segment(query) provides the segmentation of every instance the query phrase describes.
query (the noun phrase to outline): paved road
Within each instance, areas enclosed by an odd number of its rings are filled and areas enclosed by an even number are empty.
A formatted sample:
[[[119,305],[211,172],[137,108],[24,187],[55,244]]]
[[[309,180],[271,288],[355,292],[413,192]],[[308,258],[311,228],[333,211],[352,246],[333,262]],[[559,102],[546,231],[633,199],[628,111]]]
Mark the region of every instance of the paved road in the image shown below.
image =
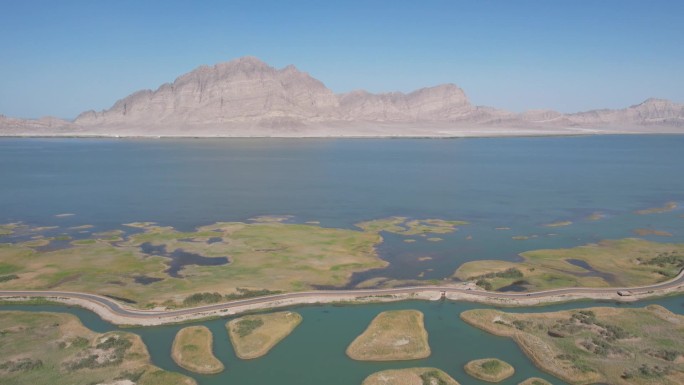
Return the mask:
[[[117,301],[107,297],[93,294],[63,291],[0,291],[0,297],[59,297],[84,300],[102,305],[114,314],[125,317],[158,319],[163,318],[169,318],[213,311],[227,310],[241,306],[268,303],[284,300],[347,296],[356,297],[398,294],[411,294],[425,292],[437,292],[466,294],[470,296],[494,299],[542,299],[548,297],[564,295],[574,295],[589,299],[598,298],[606,294],[614,294],[618,291],[629,291],[635,295],[655,293],[657,291],[684,286],[684,268],[676,277],[668,281],[646,286],[626,288],[567,288],[533,292],[512,293],[492,292],[473,290],[451,286],[429,286],[382,289],[352,290],[328,290],[279,294],[233,301],[229,302],[176,310],[154,311],[125,308]]]

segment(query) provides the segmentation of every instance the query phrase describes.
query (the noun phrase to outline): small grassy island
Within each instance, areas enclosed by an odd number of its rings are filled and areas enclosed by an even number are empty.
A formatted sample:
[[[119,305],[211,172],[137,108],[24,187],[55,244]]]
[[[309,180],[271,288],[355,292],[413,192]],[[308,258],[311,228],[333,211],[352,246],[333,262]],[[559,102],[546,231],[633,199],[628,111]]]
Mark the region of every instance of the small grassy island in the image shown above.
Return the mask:
[[[514,262],[494,260],[483,260],[468,262],[460,266],[453,275],[459,279],[476,281],[479,286],[487,290],[498,290],[515,284],[530,290],[540,290],[567,287],[607,287],[611,286],[624,287],[647,285],[667,280],[676,276],[684,266],[684,244],[661,243],[633,238],[618,240],[608,240],[593,244],[565,249],[534,250],[519,254],[525,259],[521,262]]]
[[[462,221],[454,221],[439,219],[415,219],[411,220],[405,217],[391,217],[358,223],[357,222],[356,226],[367,232],[385,232],[408,236],[412,235],[429,234],[445,234],[455,232],[458,226],[468,225],[468,222]]]
[[[657,214],[669,212],[675,210],[678,206],[679,205],[675,202],[668,202],[663,205],[664,206],[644,209],[638,210],[634,212],[639,215],[644,215]]]
[[[238,357],[242,359],[253,359],[265,355],[276,345],[291,333],[302,322],[302,317],[297,313],[289,311],[245,316],[229,321],[226,325],[230,338],[232,344]]]
[[[192,326],[181,329],[177,334],[174,340],[172,348],[172,358],[178,365],[190,371],[202,374],[212,374],[224,371],[224,365],[214,356],[212,351],[213,343],[213,336],[210,330],[204,326]]]
[[[122,332],[96,333],[84,327],[76,317],[70,314],[9,311],[0,311],[0,378],[3,385],[28,385],[47,384],[56,385],[89,384],[134,383],[138,385],[196,385],[194,380],[180,374],[165,371],[151,364],[147,349],[138,335]]]
[[[552,385],[551,383],[543,379],[535,377],[532,377],[518,384],[519,385]]]
[[[468,362],[464,367],[466,373],[478,379],[489,382],[499,382],[513,375],[515,371],[511,365],[501,360],[494,358],[487,358],[485,359],[479,359]]]
[[[490,309],[464,311],[460,317],[468,323],[496,335],[512,337],[522,350],[538,367],[568,382],[575,384],[607,383],[614,384],[650,384],[673,385],[684,383],[684,316],[677,315],[658,305],[650,305],[644,308],[627,309],[617,308],[595,308],[544,313],[509,313]]]
[[[387,370],[382,371],[372,374],[363,381],[362,385],[459,385],[459,383],[443,371],[435,368],[406,368],[408,369]]]
[[[671,237],[674,235],[671,233],[666,231],[647,228],[639,228],[633,230],[633,233],[639,236],[656,236],[667,237]]]
[[[0,224],[0,236],[3,236],[12,234],[17,225],[13,223],[9,223],[11,224]]]
[[[431,353],[428,341],[428,334],[424,326],[423,314],[415,310],[384,311],[374,318],[366,330],[351,343],[347,349],[347,354],[351,359],[366,361],[386,361],[419,359],[428,357]]]
[[[549,223],[542,225],[545,227],[563,227],[572,225],[573,223],[572,221],[564,220],[565,221],[560,221]]]
[[[585,218],[586,220],[591,221],[597,221],[606,218],[606,214],[602,212],[593,212]],[[543,380],[542,380],[540,381],[545,381]]]

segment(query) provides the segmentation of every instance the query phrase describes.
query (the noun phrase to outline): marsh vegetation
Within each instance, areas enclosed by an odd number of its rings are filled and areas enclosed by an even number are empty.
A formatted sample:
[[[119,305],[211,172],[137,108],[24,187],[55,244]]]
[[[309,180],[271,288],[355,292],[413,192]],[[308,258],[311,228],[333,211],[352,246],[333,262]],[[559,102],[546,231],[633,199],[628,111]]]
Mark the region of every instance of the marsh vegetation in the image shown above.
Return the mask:
[[[139,385],[195,385],[195,380],[182,375],[165,371],[152,365],[145,345],[137,335],[123,332],[96,333],[84,327],[74,315],[59,313],[45,313],[10,311],[1,311],[0,317],[0,375],[3,385],[22,385],[51,384],[58,385],[111,383],[115,381],[129,380]]]
[[[595,308],[547,313],[510,313],[494,310],[470,310],[462,313],[461,318],[470,324],[497,335],[512,337],[529,358],[542,369],[571,383],[586,384],[604,382],[614,384],[655,384],[672,385],[684,383],[684,316],[677,315],[657,305],[650,305],[644,308],[625,309],[617,308]]]
[[[481,260],[464,263],[456,271],[454,276],[463,280],[476,281],[479,286],[487,290],[497,290],[522,281],[528,290],[539,290],[568,287],[607,287],[612,286],[625,287],[647,285],[667,280],[676,276],[684,266],[684,244],[660,243],[633,238],[618,240],[609,240],[572,248],[535,250],[522,253],[523,261],[515,262],[492,260]]]
[[[513,375],[515,371],[511,365],[501,360],[494,358],[486,358],[470,361],[464,367],[466,373],[480,380],[491,382],[499,382]]]
[[[278,222],[230,223],[218,223],[186,232],[143,222],[127,225],[138,230],[130,235],[107,232],[84,241],[73,241],[60,249],[41,251],[24,244],[0,243],[0,277],[0,289],[56,289],[95,293],[126,300],[133,305],[146,308],[159,306],[170,307],[190,306],[280,292],[310,289],[317,285],[335,286],[345,284],[353,272],[386,266],[387,262],[378,258],[375,247],[383,239],[376,233]],[[185,264],[169,273],[174,253],[186,255],[195,255],[201,257],[189,264]],[[203,264],[204,260],[212,261],[217,259],[229,262]],[[163,248],[164,252],[144,252]]]

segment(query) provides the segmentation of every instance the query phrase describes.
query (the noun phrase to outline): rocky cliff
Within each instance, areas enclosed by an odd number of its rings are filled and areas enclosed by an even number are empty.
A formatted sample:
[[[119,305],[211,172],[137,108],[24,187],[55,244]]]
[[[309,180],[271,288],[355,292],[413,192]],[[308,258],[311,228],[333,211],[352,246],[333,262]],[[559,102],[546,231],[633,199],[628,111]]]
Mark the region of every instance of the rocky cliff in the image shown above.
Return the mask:
[[[11,119],[0,115],[0,135],[213,136],[457,136],[480,135],[520,135],[634,132],[684,132],[684,105],[658,99],[649,99],[641,104],[618,110],[597,110],[572,114],[538,110],[518,114],[489,107],[473,106],[461,88],[451,84],[425,88],[407,94],[398,92],[374,94],[362,90],[336,95],[321,82],[292,66],[276,69],[253,57],[246,57],[212,66],[202,66],[154,90],[139,91],[118,101],[109,109],[102,111],[88,111],[81,114],[72,122],[51,118],[36,120]]]
[[[569,120],[578,125],[616,125],[661,126],[684,127],[684,104],[675,103],[667,100],[650,98],[638,105],[634,105],[624,109],[614,110],[602,109],[568,115]]]
[[[116,102],[112,108],[100,112],[88,111],[78,116],[74,123],[84,126],[140,124],[145,125],[188,123],[189,124],[219,124],[228,121],[243,121],[285,118],[300,120],[308,120],[323,116],[334,116],[339,105],[337,97],[319,81],[291,66],[278,70],[271,67],[255,58],[247,57],[209,67],[204,65],[178,78],[172,83],[164,84],[155,91],[147,90],[137,92]]]

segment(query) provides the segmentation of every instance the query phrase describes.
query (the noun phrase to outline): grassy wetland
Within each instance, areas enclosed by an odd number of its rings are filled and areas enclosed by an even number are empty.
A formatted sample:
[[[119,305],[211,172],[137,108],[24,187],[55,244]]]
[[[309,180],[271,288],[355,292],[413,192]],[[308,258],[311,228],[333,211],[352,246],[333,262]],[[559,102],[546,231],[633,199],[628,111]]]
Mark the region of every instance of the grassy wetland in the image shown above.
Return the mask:
[[[623,309],[619,308],[592,308],[542,313],[510,313],[494,310],[469,310],[462,313],[461,318],[468,323],[496,335],[511,337],[538,367],[570,383],[577,384],[605,383],[618,384],[655,384],[672,385],[684,383],[684,316],[675,314],[658,305],[650,305],[644,308]]]
[[[363,381],[362,385],[449,385],[458,385],[460,384],[446,373],[439,369],[426,367],[419,368],[411,368],[390,370],[380,371],[369,376]]]
[[[431,352],[428,342],[428,334],[424,326],[423,313],[415,310],[402,310],[400,311],[389,311],[381,313],[373,319],[367,329],[352,342],[347,349],[347,355],[352,359],[364,361],[387,361],[420,359],[430,356]]]
[[[319,287],[338,287],[346,285],[353,274],[387,266],[387,262],[379,257],[376,248],[383,240],[381,232],[395,233],[404,236],[452,233],[467,222],[436,219],[414,219],[395,217],[359,223],[356,230],[323,227],[314,223],[287,223],[289,217],[259,216],[245,222],[221,222],[199,227],[192,231],[180,231],[168,226],[160,226],[152,222],[134,222],[125,224],[123,229],[96,232],[87,237],[74,239],[66,233],[51,237],[41,235],[41,230],[62,231],[56,228],[33,228],[20,224],[4,224],[1,229],[6,235],[23,234],[20,242],[0,244],[0,289],[70,290],[100,294],[124,301],[130,305],[142,308],[177,308],[282,292],[309,290]],[[88,232],[92,225],[70,226],[73,231]],[[428,241],[441,241],[439,237],[428,237]]]
[[[219,373],[224,370],[224,366],[213,354],[213,336],[210,330],[204,326],[192,326],[181,329],[177,334],[173,343],[171,355],[175,362],[180,366],[192,372],[203,374],[210,374]]]
[[[377,249],[384,242],[381,233],[393,233],[402,237],[421,235],[420,239],[432,244],[443,239],[428,234],[450,234],[466,222],[434,219],[412,219],[397,217],[357,223],[361,231],[323,227],[319,225],[286,223],[287,217],[262,217],[246,222],[221,222],[199,227],[192,231],[182,231],[148,222],[126,223],[128,231],[114,230],[93,233],[89,237],[74,239],[67,235],[43,236],[44,228],[30,228],[21,224],[9,224],[2,227],[10,236],[15,233],[36,234],[13,243],[0,243],[0,289],[68,290],[95,293],[118,299],[138,308],[180,308],[276,293],[309,290],[321,287],[341,287],[347,285],[354,274],[385,268],[389,262],[380,258]],[[485,260],[467,262],[458,267],[451,279],[474,281],[485,290],[539,290],[567,287],[620,287],[653,284],[674,277],[684,265],[684,243],[662,243],[636,238],[626,238],[561,249],[542,249],[523,252],[521,262]],[[426,267],[415,279],[395,279],[375,276],[353,283],[357,288],[444,283],[438,280],[422,278],[432,268]],[[416,256],[416,261],[433,263],[432,257]],[[661,235],[650,231],[642,235]]]
[[[674,278],[684,266],[684,244],[662,243],[633,238],[618,240],[608,240],[593,244],[564,249],[549,249],[529,251],[521,254],[523,262],[517,262],[490,260],[482,260],[465,263],[457,269],[454,276],[460,279],[476,281],[479,287],[489,290],[498,290],[514,284],[529,290],[539,290],[568,287],[607,287],[612,286],[623,287],[647,285]]]
[[[125,299],[131,304],[141,307],[179,307],[283,291],[294,291],[310,289],[315,285],[344,285],[353,272],[386,266],[386,262],[378,258],[374,247],[383,239],[377,233],[319,227],[315,225],[288,224],[271,221],[246,223],[239,222],[219,223],[199,228],[195,231],[183,232],[149,223],[128,224],[137,231],[127,236],[120,233],[107,232],[87,239],[72,241],[64,247],[53,250],[41,250],[24,243],[0,243],[0,276],[8,278],[0,282],[0,289],[48,289],[90,292]]]
[[[285,311],[273,313],[250,315],[241,317],[230,321],[226,324],[226,328],[229,334],[230,340],[238,357],[242,359],[254,359],[265,355],[276,345],[290,334],[302,321],[302,317],[298,313],[290,311]]]
[[[51,384],[58,385],[112,383],[116,381],[130,381],[139,385],[195,385],[195,380],[180,374],[165,371],[151,364],[148,352],[140,337],[132,333],[114,332],[99,334],[84,327],[76,317],[70,314],[3,311],[0,315],[0,374],[3,385],[20,385]]]
[[[332,141],[210,140],[2,140],[0,156],[9,167],[2,168],[1,211],[0,245],[0,289],[42,289],[86,291],[124,299],[140,309],[185,307],[283,291],[308,290],[321,286],[378,286],[376,277],[387,277],[386,284],[461,284],[451,277],[461,263],[481,259],[512,263],[465,276],[488,282],[493,290],[512,285],[525,288],[583,285],[613,286],[620,275],[596,265],[593,252],[611,250],[619,264],[628,262],[620,249],[628,250],[643,282],[665,280],[679,262],[677,243],[684,243],[682,208],[684,179],[672,177],[681,174],[684,157],[682,136],[609,137],[514,139]],[[461,382],[476,382],[461,370],[473,358],[498,357],[514,365],[517,373],[504,382],[509,385],[537,376],[555,384],[565,383],[534,367],[511,339],[491,336],[458,320],[461,311],[478,306],[471,303],[418,301],[352,306],[331,305],[294,307],[307,321],[260,360],[237,360],[225,332],[225,319],[201,321],[214,332],[215,355],[230,368],[210,377],[187,372],[203,385],[288,383],[321,384],[333,377],[341,384],[359,384],[373,372],[416,365],[440,368]],[[418,362],[362,362],[348,359],[343,352],[380,311],[419,308],[425,315],[425,328],[430,334],[431,356]],[[154,363],[166,371],[149,372],[135,383],[155,372],[160,379],[180,369],[171,358],[172,342],[182,324],[132,330],[146,341]],[[66,311],[79,315],[92,330],[118,332],[115,327],[98,325],[96,316],[76,308],[3,304],[3,309]],[[597,301],[524,309],[525,313],[605,305]],[[654,375],[653,366],[641,368],[638,355],[627,383],[645,382],[639,375]],[[675,313],[682,313],[681,296],[646,301],[665,304]],[[516,256],[531,250],[550,256],[531,261]],[[440,222],[421,218],[468,219],[469,224]],[[275,213],[279,216],[245,219],[261,213]],[[597,368],[613,360],[609,355],[596,362]],[[649,240],[620,241],[635,234]],[[14,363],[15,367],[31,367],[32,363]],[[31,385],[46,382],[29,377]],[[661,354],[671,359],[671,347]],[[20,338],[31,341],[29,330]],[[546,227],[568,221],[572,225]]]

